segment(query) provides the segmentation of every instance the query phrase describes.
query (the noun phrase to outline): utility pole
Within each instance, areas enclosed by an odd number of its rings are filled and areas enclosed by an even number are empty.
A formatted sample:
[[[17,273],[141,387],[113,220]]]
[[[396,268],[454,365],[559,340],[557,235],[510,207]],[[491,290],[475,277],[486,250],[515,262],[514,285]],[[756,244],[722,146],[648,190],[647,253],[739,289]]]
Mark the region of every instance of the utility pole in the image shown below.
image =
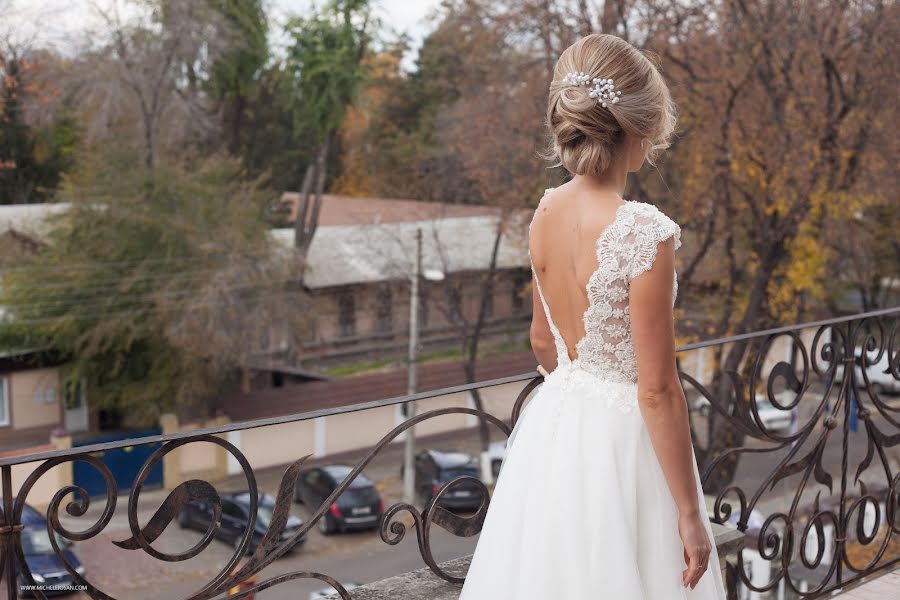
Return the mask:
[[[411,395],[416,393],[418,385],[418,351],[419,287],[422,271],[422,231],[419,227],[416,232],[416,255],[414,272],[410,282],[410,323],[408,357],[408,377],[407,394]],[[414,463],[415,443],[415,427],[411,426],[406,431],[404,459],[404,502],[415,504],[415,467]],[[416,402],[403,402],[403,413],[406,420],[414,417],[416,409]]]

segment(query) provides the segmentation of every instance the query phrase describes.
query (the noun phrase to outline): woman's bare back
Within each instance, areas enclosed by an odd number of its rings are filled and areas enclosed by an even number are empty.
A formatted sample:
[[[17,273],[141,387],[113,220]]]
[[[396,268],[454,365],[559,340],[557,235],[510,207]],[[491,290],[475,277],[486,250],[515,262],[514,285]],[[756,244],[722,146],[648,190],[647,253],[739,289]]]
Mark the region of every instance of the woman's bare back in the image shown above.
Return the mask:
[[[562,186],[547,190],[533,219],[529,239],[530,256],[541,285],[543,296],[553,316],[553,321],[566,345],[570,359],[576,359],[575,345],[584,335],[583,316],[589,305],[586,287],[589,279],[598,267],[596,244],[601,234],[613,222],[620,207],[627,203],[613,194],[589,194],[582,190],[573,191]]]
[[[530,224],[529,249],[535,281],[556,346],[559,364],[576,362],[586,370],[606,379],[632,382],[637,380],[628,309],[628,290],[631,279],[652,266],[659,242],[674,235],[677,248],[680,244],[680,227],[651,204],[624,200],[611,193],[606,194],[562,187],[547,189]],[[677,287],[677,282],[673,291],[673,303]]]

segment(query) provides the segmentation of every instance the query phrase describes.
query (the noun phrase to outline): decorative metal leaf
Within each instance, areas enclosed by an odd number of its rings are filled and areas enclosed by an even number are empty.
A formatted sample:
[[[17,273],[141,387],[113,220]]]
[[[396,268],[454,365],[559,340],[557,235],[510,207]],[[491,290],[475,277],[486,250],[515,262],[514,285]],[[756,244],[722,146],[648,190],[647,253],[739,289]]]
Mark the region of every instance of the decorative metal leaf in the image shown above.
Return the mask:
[[[312,454],[307,454],[290,465],[280,480],[275,506],[269,526],[261,542],[254,553],[254,558],[261,557],[278,543],[283,533],[290,514],[290,509],[293,499],[297,479],[302,466]]]
[[[218,523],[221,512],[221,507],[218,494],[213,486],[204,480],[189,480],[178,485],[165,499],[161,505],[141,531],[144,538],[150,543],[156,540],[171,522],[191,500],[207,502],[212,503],[214,515],[213,522]],[[112,541],[115,545],[123,549],[134,550],[141,547],[132,535],[127,539],[120,541]]]
[[[867,451],[865,456],[859,465],[855,474],[854,481],[862,483],[859,478],[862,472],[866,470],[870,465],[874,456],[875,448],[875,443],[872,436],[867,436]]]

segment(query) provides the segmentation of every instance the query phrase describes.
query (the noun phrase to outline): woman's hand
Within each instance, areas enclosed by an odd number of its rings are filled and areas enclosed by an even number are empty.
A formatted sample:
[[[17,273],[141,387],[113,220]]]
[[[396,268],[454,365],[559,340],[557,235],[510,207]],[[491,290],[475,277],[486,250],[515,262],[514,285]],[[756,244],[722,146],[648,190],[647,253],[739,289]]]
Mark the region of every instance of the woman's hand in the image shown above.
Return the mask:
[[[711,551],[711,547],[708,533],[699,512],[679,516],[678,529],[684,548],[684,559],[688,566],[682,573],[683,586],[693,589],[707,569]]]
[[[537,370],[543,377],[547,377],[548,376],[548,372],[546,371],[542,365],[537,365]]]

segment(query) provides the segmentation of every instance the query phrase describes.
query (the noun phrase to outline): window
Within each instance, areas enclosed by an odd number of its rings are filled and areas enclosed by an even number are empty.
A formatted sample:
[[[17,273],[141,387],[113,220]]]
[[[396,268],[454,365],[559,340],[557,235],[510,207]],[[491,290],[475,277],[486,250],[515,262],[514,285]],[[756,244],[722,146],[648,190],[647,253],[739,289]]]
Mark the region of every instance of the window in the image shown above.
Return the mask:
[[[52,404],[56,402],[56,392],[55,388],[49,388],[45,390],[43,389],[36,389],[33,396],[35,403],[40,404]]]
[[[355,308],[355,296],[350,292],[343,292],[338,299],[338,332],[340,337],[351,337],[355,335],[356,331]]]
[[[270,330],[268,326],[263,326],[258,333],[258,351],[265,352],[272,349],[272,342],[270,334]]]
[[[0,378],[0,426],[5,426],[9,425],[9,393],[8,378]]]
[[[484,317],[486,321],[492,319],[494,312],[494,289],[492,285],[490,291],[483,299],[485,303],[485,312]]]
[[[449,293],[449,304],[450,320],[455,323],[459,322],[462,318],[462,295],[461,284],[457,284],[450,287],[448,291]]]
[[[513,314],[519,315],[523,312],[525,305],[524,289],[527,280],[521,275],[515,277],[512,284],[511,297],[511,303]]]
[[[376,331],[380,333],[392,332],[393,324],[392,296],[390,287],[382,286],[376,292]]]
[[[73,410],[83,408],[85,397],[86,379],[82,378],[76,382],[65,382],[63,388],[64,408],[67,410]]]

